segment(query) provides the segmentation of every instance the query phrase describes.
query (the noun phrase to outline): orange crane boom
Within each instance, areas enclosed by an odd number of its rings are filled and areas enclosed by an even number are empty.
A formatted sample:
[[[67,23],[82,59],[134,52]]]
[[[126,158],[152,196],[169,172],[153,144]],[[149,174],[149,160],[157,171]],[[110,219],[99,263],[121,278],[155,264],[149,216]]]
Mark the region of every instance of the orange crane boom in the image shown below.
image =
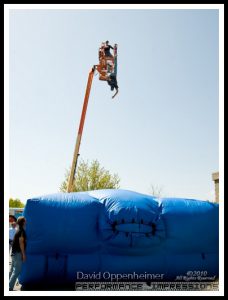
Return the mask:
[[[73,159],[71,167],[69,179],[68,181],[67,192],[73,192],[74,181],[76,170],[79,153],[80,146],[83,130],[87,109],[90,93],[90,92],[95,71],[96,69],[100,75],[99,80],[107,81],[109,85],[114,86],[110,89],[112,90],[116,87],[116,93],[111,97],[114,98],[118,92],[118,88],[116,79],[117,71],[117,43],[114,46],[114,56],[105,56],[102,49],[100,47],[99,54],[99,65],[94,65],[89,73],[86,90],[84,100],[81,116],[80,122],[78,130],[76,142],[74,150]],[[114,82],[109,82],[111,75],[114,76]]]
[[[73,183],[78,159],[80,146],[83,129],[85,120],[86,114],[89,98],[93,78],[95,70],[95,65],[90,72],[88,78],[86,90],[81,116],[78,132],[75,146],[72,164],[71,168],[70,175],[67,188],[67,192],[72,192],[73,190]]]

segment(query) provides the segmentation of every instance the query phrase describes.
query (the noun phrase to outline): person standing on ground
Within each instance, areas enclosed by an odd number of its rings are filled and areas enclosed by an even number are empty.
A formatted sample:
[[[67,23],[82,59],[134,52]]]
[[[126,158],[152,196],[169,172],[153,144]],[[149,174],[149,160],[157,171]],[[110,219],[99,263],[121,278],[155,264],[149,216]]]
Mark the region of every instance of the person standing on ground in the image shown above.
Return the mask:
[[[16,222],[17,220],[17,218],[13,215],[9,215],[9,221],[10,225],[12,222]]]
[[[16,233],[16,226],[17,226],[16,222],[12,222],[10,227],[9,230],[9,251],[11,251],[13,241],[15,233]]]
[[[24,263],[26,259],[25,251],[26,245],[26,236],[25,227],[26,221],[25,217],[21,216],[22,217],[18,217],[17,221],[18,229],[14,236],[14,237],[12,245],[12,250],[11,254],[12,260],[11,268],[9,274],[9,290],[12,291],[16,282],[17,278],[18,278],[21,271],[23,261]]]

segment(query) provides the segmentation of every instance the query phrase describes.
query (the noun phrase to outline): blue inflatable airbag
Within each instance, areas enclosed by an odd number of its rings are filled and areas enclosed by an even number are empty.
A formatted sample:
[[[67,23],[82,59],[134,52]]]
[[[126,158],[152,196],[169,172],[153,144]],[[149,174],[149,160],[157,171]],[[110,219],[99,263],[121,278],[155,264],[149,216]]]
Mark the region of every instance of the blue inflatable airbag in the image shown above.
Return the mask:
[[[173,198],[165,198],[161,199],[127,190],[114,190],[110,189],[76,193],[61,193],[44,196],[28,200],[24,212],[27,222],[26,230],[27,234],[27,259],[23,266],[19,280],[21,284],[26,284],[44,282],[71,282],[93,280],[125,280],[128,273],[128,280],[137,281],[160,280],[164,281],[183,280],[184,276],[198,270],[211,277],[218,278],[219,205],[200,200]]]

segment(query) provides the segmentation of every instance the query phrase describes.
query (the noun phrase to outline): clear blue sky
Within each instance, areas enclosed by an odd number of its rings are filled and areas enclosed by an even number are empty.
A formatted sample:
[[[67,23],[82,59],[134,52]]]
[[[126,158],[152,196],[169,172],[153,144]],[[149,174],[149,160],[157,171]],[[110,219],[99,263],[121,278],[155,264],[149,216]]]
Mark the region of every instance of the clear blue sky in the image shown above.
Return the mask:
[[[219,10],[94,10],[19,10],[11,9],[10,14],[9,49],[10,61],[9,68],[10,76],[9,121],[10,197],[19,198],[24,202],[31,197],[58,192],[66,171],[71,164],[84,96],[88,73],[93,65],[98,63],[98,49],[101,42],[108,39],[111,44],[118,43],[118,73],[119,95],[112,101],[112,93],[106,83],[98,80],[98,76],[94,77],[80,151],[80,157],[90,161],[97,159],[104,168],[119,175],[121,188],[149,194],[151,190],[151,185],[162,187],[162,195],[166,196],[212,200],[214,187],[211,174],[219,169],[219,31],[218,26]]]

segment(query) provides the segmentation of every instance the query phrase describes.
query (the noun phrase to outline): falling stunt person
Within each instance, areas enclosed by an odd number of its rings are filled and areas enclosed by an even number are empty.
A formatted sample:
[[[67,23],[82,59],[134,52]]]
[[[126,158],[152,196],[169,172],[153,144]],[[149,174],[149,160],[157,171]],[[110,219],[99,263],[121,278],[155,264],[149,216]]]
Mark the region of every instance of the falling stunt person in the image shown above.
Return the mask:
[[[107,81],[108,85],[111,87],[111,91],[115,90],[114,89],[114,88],[116,89],[116,93],[111,97],[114,98],[118,92],[118,85],[116,77],[117,75],[117,56],[115,53],[114,60],[114,72],[109,75]]]

